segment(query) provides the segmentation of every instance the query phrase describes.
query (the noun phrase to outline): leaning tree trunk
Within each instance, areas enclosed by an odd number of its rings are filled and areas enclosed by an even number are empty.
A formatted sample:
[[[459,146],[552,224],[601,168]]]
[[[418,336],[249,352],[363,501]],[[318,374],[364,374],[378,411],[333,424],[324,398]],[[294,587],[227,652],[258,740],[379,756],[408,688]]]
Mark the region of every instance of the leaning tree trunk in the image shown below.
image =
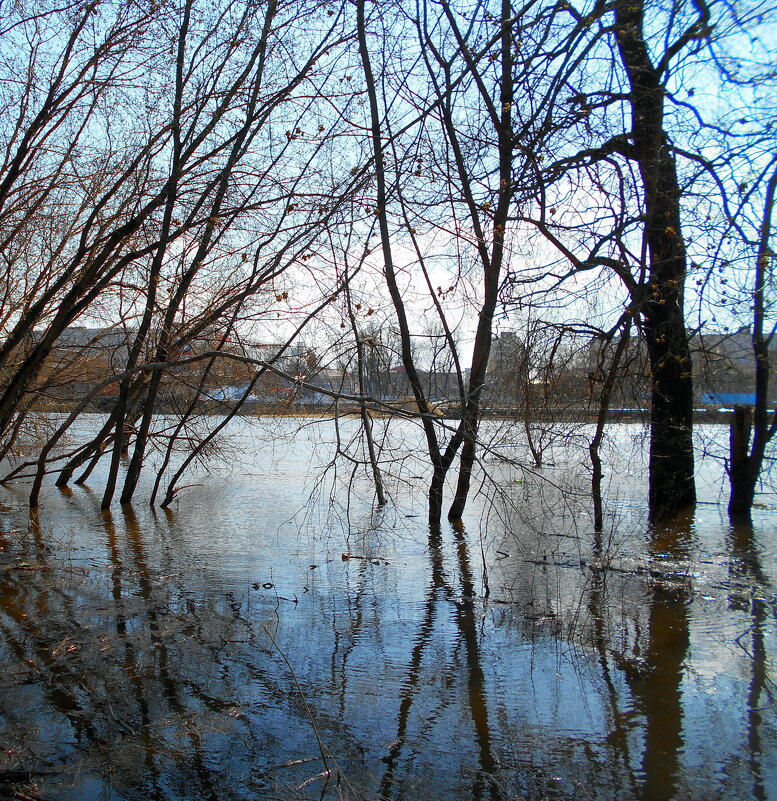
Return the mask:
[[[589,441],[589,453],[592,470],[591,482],[594,517],[594,531],[598,534],[602,533],[604,528],[604,512],[602,494],[602,484],[603,474],[600,450],[604,436],[607,419],[617,380],[620,373],[621,361],[630,341],[632,317],[627,313],[621,320],[616,330],[620,335],[610,364],[605,375],[599,399],[594,437]],[[600,358],[600,368],[604,370],[604,349]]]
[[[642,295],[636,298],[649,358],[651,381],[651,425],[649,507],[652,520],[671,515],[695,501],[694,465],[692,433],[693,388],[690,353],[684,315],[684,286],[687,268],[687,259],[680,223],[680,191],[676,164],[663,125],[665,88],[662,82],[663,69],[653,65],[646,45],[643,27],[645,0],[618,0],[615,6],[615,26],[619,51],[630,85],[633,157],[638,164],[644,193],[645,235],[649,260],[647,282],[641,286]]]

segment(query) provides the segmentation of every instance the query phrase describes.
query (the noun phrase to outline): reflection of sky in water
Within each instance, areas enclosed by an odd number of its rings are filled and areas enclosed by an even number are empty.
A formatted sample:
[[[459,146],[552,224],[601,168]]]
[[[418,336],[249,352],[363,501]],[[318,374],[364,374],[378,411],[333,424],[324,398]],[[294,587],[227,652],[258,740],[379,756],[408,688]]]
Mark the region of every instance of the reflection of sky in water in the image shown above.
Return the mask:
[[[62,799],[302,798],[320,796],[321,781],[296,789],[323,769],[306,702],[331,760],[363,798],[634,798],[777,797],[773,668],[775,528],[769,509],[758,510],[755,531],[761,554],[729,533],[717,505],[719,464],[701,468],[701,504],[682,534],[655,533],[652,550],[643,528],[644,485],[635,426],[613,426],[607,530],[599,543],[593,539],[585,498],[568,502],[568,489],[583,490],[586,482],[558,445],[542,474],[497,468],[506,496],[472,502],[463,541],[447,528],[431,543],[424,528],[424,489],[419,464],[386,465],[395,506],[373,517],[369,484],[342,465],[319,481],[334,433],[330,422],[294,440],[290,421],[272,421],[266,434],[239,430],[224,445],[225,464],[186,479],[178,501],[168,513],[137,503],[131,513],[100,514],[99,474],[92,476],[95,489],[45,490],[39,530],[27,531],[22,511],[8,513],[2,525],[2,687],[0,734],[13,750],[4,763],[54,771],[39,780],[42,794]],[[495,444],[520,460],[515,437],[492,423]],[[24,494],[10,488],[3,502],[20,509]],[[418,434],[410,425],[392,423],[409,441]],[[482,600],[484,558],[488,569],[489,601]],[[357,424],[345,421],[339,435],[347,440]]]

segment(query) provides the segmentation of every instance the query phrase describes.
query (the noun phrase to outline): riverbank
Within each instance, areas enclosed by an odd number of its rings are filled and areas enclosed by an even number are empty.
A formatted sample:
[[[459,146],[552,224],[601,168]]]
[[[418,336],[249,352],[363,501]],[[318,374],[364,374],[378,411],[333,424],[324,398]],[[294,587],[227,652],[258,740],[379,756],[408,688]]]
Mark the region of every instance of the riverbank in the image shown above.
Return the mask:
[[[243,403],[236,414],[243,416],[288,418],[297,417],[310,417],[317,418],[357,416],[361,414],[359,405],[351,403],[326,404],[300,403],[290,401],[275,403],[251,400]],[[582,424],[596,422],[598,411],[594,408],[568,407],[558,406],[530,416],[528,421],[533,424],[572,423],[576,422]],[[380,405],[368,404],[372,417],[381,418],[389,417],[412,418],[420,416],[405,399],[398,402],[387,401]],[[733,409],[708,406],[694,408],[694,422],[698,424],[730,424]],[[608,411],[607,420],[611,423],[649,423],[650,416],[649,409],[615,408]],[[235,407],[234,401],[202,400],[196,406],[196,414],[221,415],[229,414]],[[526,418],[522,412],[503,407],[485,407],[482,419],[524,422]],[[70,413],[78,400],[56,400],[41,401],[33,407],[37,412]],[[454,405],[436,401],[435,416],[441,419],[456,420],[461,418]],[[106,413],[111,411],[115,402],[115,398],[97,397],[89,405],[88,411]],[[159,413],[175,415],[181,411],[178,405],[159,403]]]

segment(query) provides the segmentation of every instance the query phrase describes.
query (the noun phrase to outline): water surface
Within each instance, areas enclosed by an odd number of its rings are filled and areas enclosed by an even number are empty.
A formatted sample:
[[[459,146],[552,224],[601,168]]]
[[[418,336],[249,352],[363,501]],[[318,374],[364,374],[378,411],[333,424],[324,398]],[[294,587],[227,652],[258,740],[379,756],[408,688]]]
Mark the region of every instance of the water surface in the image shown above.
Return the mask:
[[[694,513],[656,530],[646,526],[642,428],[614,425],[608,456],[608,527],[593,534],[579,431],[550,450],[547,468],[524,470],[519,438],[493,424],[494,447],[517,460],[513,467],[486,456],[481,495],[470,506],[463,531],[425,527],[423,466],[402,455],[419,437],[411,423],[391,423],[404,444],[385,457],[393,504],[377,512],[367,476],[348,463],[330,464],[337,436],[345,448],[358,423],[284,420],[262,425],[237,420],[222,445],[223,461],[188,478],[169,511],[153,510],[143,503],[102,513],[99,471],[86,487],[46,488],[39,513],[28,516],[22,485],[4,490],[0,515],[0,726],[2,787],[25,786],[29,796],[50,799],[257,799],[286,798],[441,799],[636,799],[777,798],[777,737],[774,696],[777,523],[769,494],[750,529],[731,529],[723,516],[720,462],[708,457],[700,466],[701,501]],[[724,444],[725,430],[709,428],[700,433],[700,449],[714,454]]]

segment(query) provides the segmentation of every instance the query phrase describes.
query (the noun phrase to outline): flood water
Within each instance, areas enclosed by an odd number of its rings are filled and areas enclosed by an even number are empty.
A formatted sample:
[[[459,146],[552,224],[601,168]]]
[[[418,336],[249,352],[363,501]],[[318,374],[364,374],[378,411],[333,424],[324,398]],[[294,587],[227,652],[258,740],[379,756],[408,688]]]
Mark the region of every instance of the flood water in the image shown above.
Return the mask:
[[[655,530],[645,523],[644,429],[636,425],[613,425],[607,457],[607,524],[602,535],[593,535],[582,451],[574,439],[557,442],[542,470],[527,470],[484,457],[480,485],[461,530],[428,531],[424,507],[424,466],[406,455],[420,439],[411,422],[391,422],[395,448],[384,453],[392,504],[376,512],[367,476],[346,460],[331,464],[336,434],[345,448],[358,422],[276,420],[266,422],[234,421],[217,460],[188,478],[170,510],[151,510],[140,493],[134,506],[102,514],[99,472],[83,487],[45,489],[38,514],[28,515],[23,485],[0,490],[0,795],[67,801],[90,799],[463,799],[777,799],[777,706],[775,697],[777,522],[775,495],[763,494],[751,528],[734,530],[726,523],[720,454],[726,430],[705,426],[699,435],[699,504],[693,514]],[[493,426],[494,447],[522,462],[520,436]]]

